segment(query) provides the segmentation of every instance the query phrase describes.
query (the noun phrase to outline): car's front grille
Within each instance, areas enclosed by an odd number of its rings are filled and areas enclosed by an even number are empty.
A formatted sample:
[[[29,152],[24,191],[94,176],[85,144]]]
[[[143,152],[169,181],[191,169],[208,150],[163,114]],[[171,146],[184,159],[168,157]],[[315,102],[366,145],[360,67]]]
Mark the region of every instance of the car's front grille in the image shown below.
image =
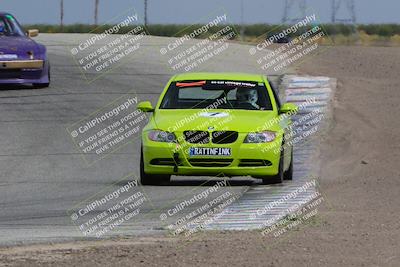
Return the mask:
[[[211,135],[212,139],[212,143],[217,144],[228,144],[233,143],[237,141],[239,135],[238,132],[234,131],[214,131]],[[190,143],[197,144],[206,144],[210,142],[210,133],[206,131],[201,131],[189,130],[183,132],[186,141]]]
[[[21,74],[21,78],[26,79],[39,79],[41,77],[42,71],[43,70],[22,70]]]
[[[241,159],[239,163],[239,167],[260,167],[271,166],[272,164],[271,162],[267,160],[249,159]]]
[[[20,79],[21,77],[21,70],[17,69],[0,69],[0,79]]]
[[[190,143],[200,144],[204,144],[209,143],[209,132],[205,131],[184,131],[184,134],[183,132],[186,141]]]
[[[193,166],[200,167],[227,167],[232,164],[233,159],[212,159],[206,158],[208,159],[189,159],[189,163]]]
[[[234,131],[214,131],[212,134],[212,142],[216,144],[223,144],[234,143],[238,138],[238,132]]]

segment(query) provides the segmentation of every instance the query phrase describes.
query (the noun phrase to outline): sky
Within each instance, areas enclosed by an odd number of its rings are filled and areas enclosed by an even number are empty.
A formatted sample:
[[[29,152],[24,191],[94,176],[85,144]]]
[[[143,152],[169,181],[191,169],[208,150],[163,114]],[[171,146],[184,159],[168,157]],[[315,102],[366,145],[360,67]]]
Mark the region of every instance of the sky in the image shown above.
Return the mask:
[[[205,22],[206,18],[217,10],[225,10],[231,23],[241,23],[242,19],[241,12],[241,1],[243,1],[243,20],[245,24],[262,23],[278,23],[282,20],[284,0],[148,0],[148,22],[154,24],[190,24],[200,22]],[[60,0],[0,0],[0,11],[12,13],[22,24],[44,23],[49,24],[58,24],[60,15]],[[357,23],[400,23],[400,0],[355,0]],[[99,15],[99,22],[104,24],[132,7],[139,16],[143,21],[144,0],[100,0]],[[64,0],[65,10],[64,24],[83,23],[94,23],[94,0]],[[320,18],[322,22],[330,22],[331,14],[331,0],[308,0],[308,5]],[[349,14],[344,7],[339,12],[339,18],[347,18]]]

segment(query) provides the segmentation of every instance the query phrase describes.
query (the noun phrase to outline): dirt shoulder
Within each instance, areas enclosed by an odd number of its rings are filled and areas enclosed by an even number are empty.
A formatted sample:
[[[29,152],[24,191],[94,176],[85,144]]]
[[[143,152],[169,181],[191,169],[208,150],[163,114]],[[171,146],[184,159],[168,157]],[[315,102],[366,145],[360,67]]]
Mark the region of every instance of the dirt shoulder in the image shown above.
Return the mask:
[[[261,236],[259,232],[209,233],[200,234],[188,241],[177,238],[163,237],[153,237],[53,245],[41,245],[0,249],[0,265],[28,265],[87,266],[98,265],[139,266],[285,266],[338,266],[397,266],[400,261],[400,201],[398,195],[400,191],[399,167],[398,160],[400,156],[400,126],[399,122],[400,114],[400,74],[400,48],[358,47],[333,47],[301,65],[301,72],[313,75],[321,75],[338,78],[338,88],[334,102],[334,120],[330,130],[323,140],[321,159],[323,166],[320,181],[321,190],[325,199],[315,218],[291,231],[278,240],[267,240]]]

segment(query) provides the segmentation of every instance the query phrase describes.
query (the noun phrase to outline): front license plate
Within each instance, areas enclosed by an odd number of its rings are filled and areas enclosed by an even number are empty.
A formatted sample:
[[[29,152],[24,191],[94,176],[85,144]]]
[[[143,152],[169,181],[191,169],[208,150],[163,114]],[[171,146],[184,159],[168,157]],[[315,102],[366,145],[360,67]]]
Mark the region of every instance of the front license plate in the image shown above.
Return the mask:
[[[189,155],[192,156],[231,156],[231,148],[215,148],[197,147],[193,147],[189,149]]]
[[[10,59],[8,60],[13,59],[18,59],[18,56],[15,54],[0,54],[0,59]]]

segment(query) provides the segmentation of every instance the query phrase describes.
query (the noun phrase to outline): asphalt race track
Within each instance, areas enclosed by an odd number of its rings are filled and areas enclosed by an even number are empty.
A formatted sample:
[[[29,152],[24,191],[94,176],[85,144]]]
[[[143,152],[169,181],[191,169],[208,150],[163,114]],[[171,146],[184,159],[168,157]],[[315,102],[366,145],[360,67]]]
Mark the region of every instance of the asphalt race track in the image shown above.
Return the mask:
[[[96,110],[103,107],[115,99],[134,90],[139,100],[150,100],[154,105],[164,85],[174,72],[160,55],[160,47],[174,40],[170,38],[146,37],[141,45],[141,49],[125,60],[123,65],[89,83],[84,77],[71,56],[70,48],[86,39],[89,35],[71,34],[42,34],[36,39],[47,46],[51,64],[52,83],[50,88],[42,89],[31,89],[30,87],[12,86],[0,89],[0,109],[1,113],[0,146],[0,245],[16,244],[23,242],[57,241],[83,238],[82,234],[73,224],[67,211],[86,199],[107,188],[117,188],[123,178],[128,176],[133,179],[139,175],[139,162],[140,142],[137,138],[131,143],[92,165],[88,165],[83,162],[81,153],[75,148],[66,128]],[[216,184],[221,178],[200,177],[196,178],[175,177],[169,186],[149,186],[144,189],[149,200],[142,206],[140,211],[143,215],[116,230],[110,234],[134,235],[156,233],[165,227],[160,218],[160,210],[181,196]],[[229,71],[255,73],[263,72],[248,55],[250,46],[236,44],[232,44],[225,52],[207,61],[196,70],[209,71]],[[238,195],[259,184],[258,180],[247,178],[236,178],[229,182],[230,186],[222,189]],[[204,204],[204,201],[197,201],[191,210]]]

